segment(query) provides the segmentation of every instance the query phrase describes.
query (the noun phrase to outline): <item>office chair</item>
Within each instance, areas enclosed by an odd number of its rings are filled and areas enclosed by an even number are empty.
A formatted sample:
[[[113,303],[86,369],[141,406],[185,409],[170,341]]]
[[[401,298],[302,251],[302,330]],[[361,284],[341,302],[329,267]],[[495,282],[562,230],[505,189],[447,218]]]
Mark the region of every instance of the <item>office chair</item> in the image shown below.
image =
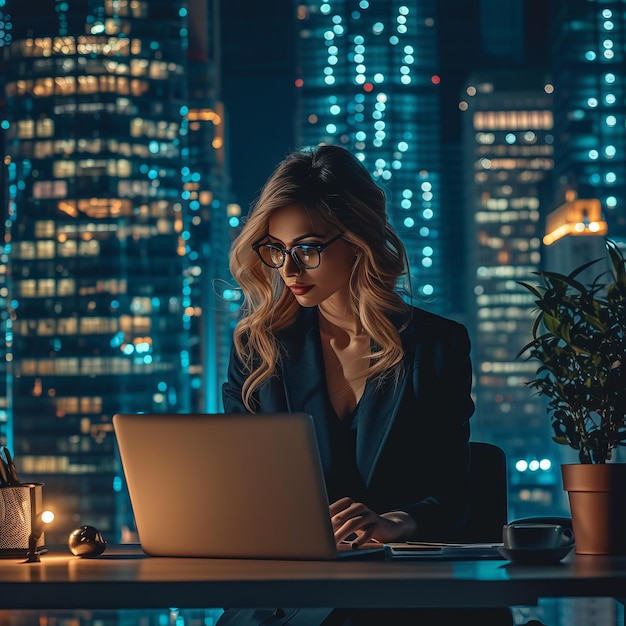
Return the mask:
[[[482,442],[470,442],[470,511],[463,535],[463,540],[468,542],[487,543],[496,543],[502,541],[502,530],[508,519],[507,473],[506,456],[503,450],[495,445]]]

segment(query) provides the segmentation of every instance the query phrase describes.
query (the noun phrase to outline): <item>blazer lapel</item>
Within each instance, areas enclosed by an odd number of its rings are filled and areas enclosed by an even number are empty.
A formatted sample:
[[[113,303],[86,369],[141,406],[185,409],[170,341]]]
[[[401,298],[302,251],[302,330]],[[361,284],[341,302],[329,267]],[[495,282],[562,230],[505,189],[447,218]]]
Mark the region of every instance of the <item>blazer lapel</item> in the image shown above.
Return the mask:
[[[303,308],[296,323],[281,335],[283,355],[282,362],[282,378],[289,412],[302,412],[310,415],[313,419],[323,468],[325,472],[330,468],[330,447],[327,418],[331,409],[328,398],[321,342],[318,323],[317,308],[307,309]]]
[[[419,373],[415,366],[416,361],[415,354],[416,348],[414,338],[415,334],[412,324],[401,333],[405,355],[403,360],[404,370],[398,381],[388,380],[381,385],[374,381],[368,381],[360,406],[358,416],[357,444],[356,449],[357,465],[367,487],[370,484],[379,458],[384,447],[404,396],[407,384],[412,384],[417,388],[417,378]]]

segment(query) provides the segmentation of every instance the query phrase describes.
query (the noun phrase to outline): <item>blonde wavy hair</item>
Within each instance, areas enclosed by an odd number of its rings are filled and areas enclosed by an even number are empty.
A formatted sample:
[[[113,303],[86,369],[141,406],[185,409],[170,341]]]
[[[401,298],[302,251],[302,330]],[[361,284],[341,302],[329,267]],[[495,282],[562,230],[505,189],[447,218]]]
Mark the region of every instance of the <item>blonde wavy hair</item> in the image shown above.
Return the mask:
[[[239,235],[233,243],[230,260],[231,273],[243,292],[242,316],[234,329],[234,346],[247,376],[242,389],[242,399],[247,409],[254,413],[257,405],[253,393],[274,375],[281,349],[275,333],[294,323],[300,306],[281,278],[278,271],[264,265],[252,247],[254,243],[267,236],[269,220],[274,211],[289,205],[299,205],[311,212],[317,212],[339,231],[344,233],[343,238],[356,248],[356,259],[350,278],[350,306],[373,341],[374,346],[369,366],[362,379],[394,377],[400,376],[403,352],[399,331],[390,318],[401,315],[408,319],[410,309],[396,290],[401,276],[409,276],[406,250],[387,218],[385,193],[375,183],[365,167],[352,153],[338,146],[326,145],[314,149],[295,152],[285,158],[266,182]]]

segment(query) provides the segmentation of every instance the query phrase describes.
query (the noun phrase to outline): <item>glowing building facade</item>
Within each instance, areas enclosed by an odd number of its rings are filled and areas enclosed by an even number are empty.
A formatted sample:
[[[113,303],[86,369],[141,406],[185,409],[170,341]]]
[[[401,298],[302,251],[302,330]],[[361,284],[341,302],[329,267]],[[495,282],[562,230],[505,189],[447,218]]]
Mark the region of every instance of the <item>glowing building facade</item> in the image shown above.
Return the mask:
[[[212,81],[212,57],[202,45],[208,34],[206,11],[189,15],[205,3],[164,0],[41,0],[30,2],[9,1],[2,8],[5,104],[2,113],[6,210],[4,255],[8,317],[6,322],[7,414],[4,437],[10,441],[23,476],[46,483],[46,501],[58,509],[57,536],[61,537],[86,518],[114,541],[132,520],[124,495],[110,419],[115,412],[181,412],[217,408],[218,374],[208,380],[205,362],[217,370],[224,366],[228,320],[215,314],[221,302],[206,295],[216,279],[227,276],[227,252],[230,228],[227,221],[227,180],[224,174],[223,116]],[[190,31],[191,25],[203,29],[203,35]]]
[[[600,201],[610,237],[626,241],[626,0],[609,0],[605,2],[582,0],[556,0],[552,29],[552,52],[554,84],[556,88],[554,97],[555,147],[555,181],[558,192],[556,204],[563,203],[567,191],[574,190],[579,198],[596,198]]]
[[[551,109],[552,87],[536,75],[512,71],[507,73],[490,72],[487,76],[470,78],[461,107],[464,111],[464,162],[467,179],[466,183],[467,231],[473,242],[473,257],[468,265],[467,281],[473,286],[472,300],[468,307],[472,314],[473,356],[477,413],[473,420],[473,436],[479,440],[493,441],[505,449],[510,461],[541,462],[543,453],[549,453],[549,424],[540,402],[523,383],[534,375],[536,365],[518,357],[519,350],[531,339],[533,298],[517,281],[535,282],[541,262],[541,242],[544,232],[541,201],[542,191],[553,168],[553,121]],[[541,485],[515,484],[515,480],[528,477],[510,473],[511,482],[510,501],[513,514],[521,504],[525,515],[554,506],[554,472],[541,471],[533,473],[533,480],[553,482],[550,490]]]
[[[431,311],[445,308],[443,283],[445,272],[442,236],[443,216],[441,170],[440,103],[438,66],[437,3],[433,0],[407,3],[401,0],[322,0],[306,2],[296,0],[297,73],[296,82],[299,92],[296,130],[299,146],[333,143],[341,145],[356,153],[388,195],[390,218],[408,249],[411,267],[413,292]]]

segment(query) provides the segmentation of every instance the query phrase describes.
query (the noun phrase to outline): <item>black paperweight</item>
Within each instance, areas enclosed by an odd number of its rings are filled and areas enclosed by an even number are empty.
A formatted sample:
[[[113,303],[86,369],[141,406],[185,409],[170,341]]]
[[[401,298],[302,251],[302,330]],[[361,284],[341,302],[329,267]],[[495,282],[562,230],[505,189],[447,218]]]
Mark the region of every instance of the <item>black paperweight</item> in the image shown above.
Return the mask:
[[[69,536],[68,541],[69,549],[74,555],[87,558],[101,555],[104,551],[106,547],[106,542],[100,532],[94,527],[85,525],[73,531]]]

